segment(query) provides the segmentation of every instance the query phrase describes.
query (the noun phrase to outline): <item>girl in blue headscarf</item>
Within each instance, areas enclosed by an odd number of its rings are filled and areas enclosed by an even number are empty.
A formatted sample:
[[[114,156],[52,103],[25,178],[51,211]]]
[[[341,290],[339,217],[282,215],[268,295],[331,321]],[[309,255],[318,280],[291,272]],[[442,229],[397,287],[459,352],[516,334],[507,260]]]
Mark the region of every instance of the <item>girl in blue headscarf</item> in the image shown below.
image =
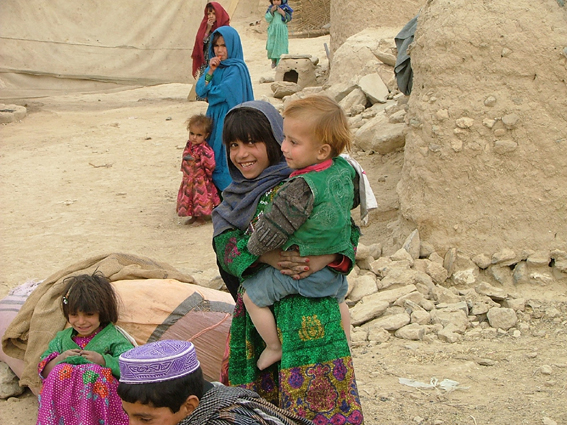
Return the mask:
[[[216,29],[212,36],[209,65],[204,73],[199,79],[196,85],[196,92],[199,97],[206,98],[209,104],[206,115],[213,120],[213,128],[208,141],[214,152],[216,165],[212,177],[214,185],[222,192],[231,182],[225,150],[222,141],[222,132],[225,116],[230,109],[243,102],[254,100],[253,90],[249,71],[244,61],[242,45],[238,32],[233,27],[225,26]]]

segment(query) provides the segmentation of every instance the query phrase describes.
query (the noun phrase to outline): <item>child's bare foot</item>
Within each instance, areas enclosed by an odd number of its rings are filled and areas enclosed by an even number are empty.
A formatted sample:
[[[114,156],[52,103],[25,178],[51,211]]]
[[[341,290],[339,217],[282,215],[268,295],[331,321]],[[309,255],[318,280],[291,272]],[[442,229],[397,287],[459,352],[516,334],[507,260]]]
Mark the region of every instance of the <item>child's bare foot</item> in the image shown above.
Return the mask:
[[[267,348],[266,347],[261,354],[257,362],[257,366],[259,370],[263,370],[280,360],[281,360],[282,356],[282,352],[281,348],[276,350]]]
[[[192,217],[187,220],[186,220],[184,224],[187,225],[191,225],[196,221],[196,217]]]
[[[198,227],[203,225],[207,223],[203,217],[194,217],[194,220],[192,224],[190,225],[193,227]]]

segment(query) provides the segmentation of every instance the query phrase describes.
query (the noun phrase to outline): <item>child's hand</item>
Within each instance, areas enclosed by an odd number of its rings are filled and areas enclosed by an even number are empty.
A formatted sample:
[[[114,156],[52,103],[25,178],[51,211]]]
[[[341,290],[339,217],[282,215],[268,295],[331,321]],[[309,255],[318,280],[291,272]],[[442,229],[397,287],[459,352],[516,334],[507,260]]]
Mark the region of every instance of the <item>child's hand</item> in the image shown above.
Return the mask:
[[[80,354],[82,357],[88,360],[93,363],[95,363],[99,365],[104,366],[106,365],[105,360],[101,354],[97,352],[93,351],[82,350]]]
[[[221,61],[220,57],[216,56],[216,57],[211,58],[209,64],[210,70],[214,72],[219,65],[220,65]]]
[[[64,360],[69,357],[75,356],[79,356],[81,352],[81,350],[79,349],[69,349],[71,350],[67,350],[57,356],[57,362],[60,362]]]
[[[271,13],[273,14],[278,8],[278,7],[277,5],[273,5],[271,9]]]
[[[195,160],[195,158],[189,154],[185,156],[184,155],[183,160],[192,161],[190,160]]]

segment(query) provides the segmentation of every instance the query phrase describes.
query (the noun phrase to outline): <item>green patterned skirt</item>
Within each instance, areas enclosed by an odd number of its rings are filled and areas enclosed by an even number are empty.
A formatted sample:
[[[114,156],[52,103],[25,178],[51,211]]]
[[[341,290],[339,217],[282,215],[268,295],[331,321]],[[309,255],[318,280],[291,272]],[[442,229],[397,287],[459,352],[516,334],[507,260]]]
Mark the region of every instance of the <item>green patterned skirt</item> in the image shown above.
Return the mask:
[[[237,301],[232,323],[229,344],[228,364],[225,368],[223,380],[227,385],[240,386],[252,390],[279,407],[289,410],[318,424],[363,424],[363,418],[350,351],[341,322],[340,311],[336,300],[332,298],[305,298],[297,295],[288,297],[274,305],[273,309],[282,343],[282,360],[264,371],[257,370],[256,362],[265,345],[260,337],[246,312],[241,297]]]

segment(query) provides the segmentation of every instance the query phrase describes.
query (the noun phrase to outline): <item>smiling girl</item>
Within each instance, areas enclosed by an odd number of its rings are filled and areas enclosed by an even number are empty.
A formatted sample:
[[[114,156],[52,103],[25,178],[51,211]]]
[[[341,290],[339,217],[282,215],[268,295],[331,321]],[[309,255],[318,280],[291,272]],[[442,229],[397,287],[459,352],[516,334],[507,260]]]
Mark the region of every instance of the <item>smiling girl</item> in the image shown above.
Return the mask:
[[[120,374],[118,360],[119,355],[134,347],[132,343],[112,324],[118,320],[117,298],[113,289],[108,280],[100,273],[96,272],[92,275],[79,275],[68,278],[61,302],[62,312],[71,326],[57,334],[41,357],[38,369],[43,385],[38,399],[39,405],[37,425],[85,425],[128,424],[128,418],[122,409],[121,402],[116,391]]]

